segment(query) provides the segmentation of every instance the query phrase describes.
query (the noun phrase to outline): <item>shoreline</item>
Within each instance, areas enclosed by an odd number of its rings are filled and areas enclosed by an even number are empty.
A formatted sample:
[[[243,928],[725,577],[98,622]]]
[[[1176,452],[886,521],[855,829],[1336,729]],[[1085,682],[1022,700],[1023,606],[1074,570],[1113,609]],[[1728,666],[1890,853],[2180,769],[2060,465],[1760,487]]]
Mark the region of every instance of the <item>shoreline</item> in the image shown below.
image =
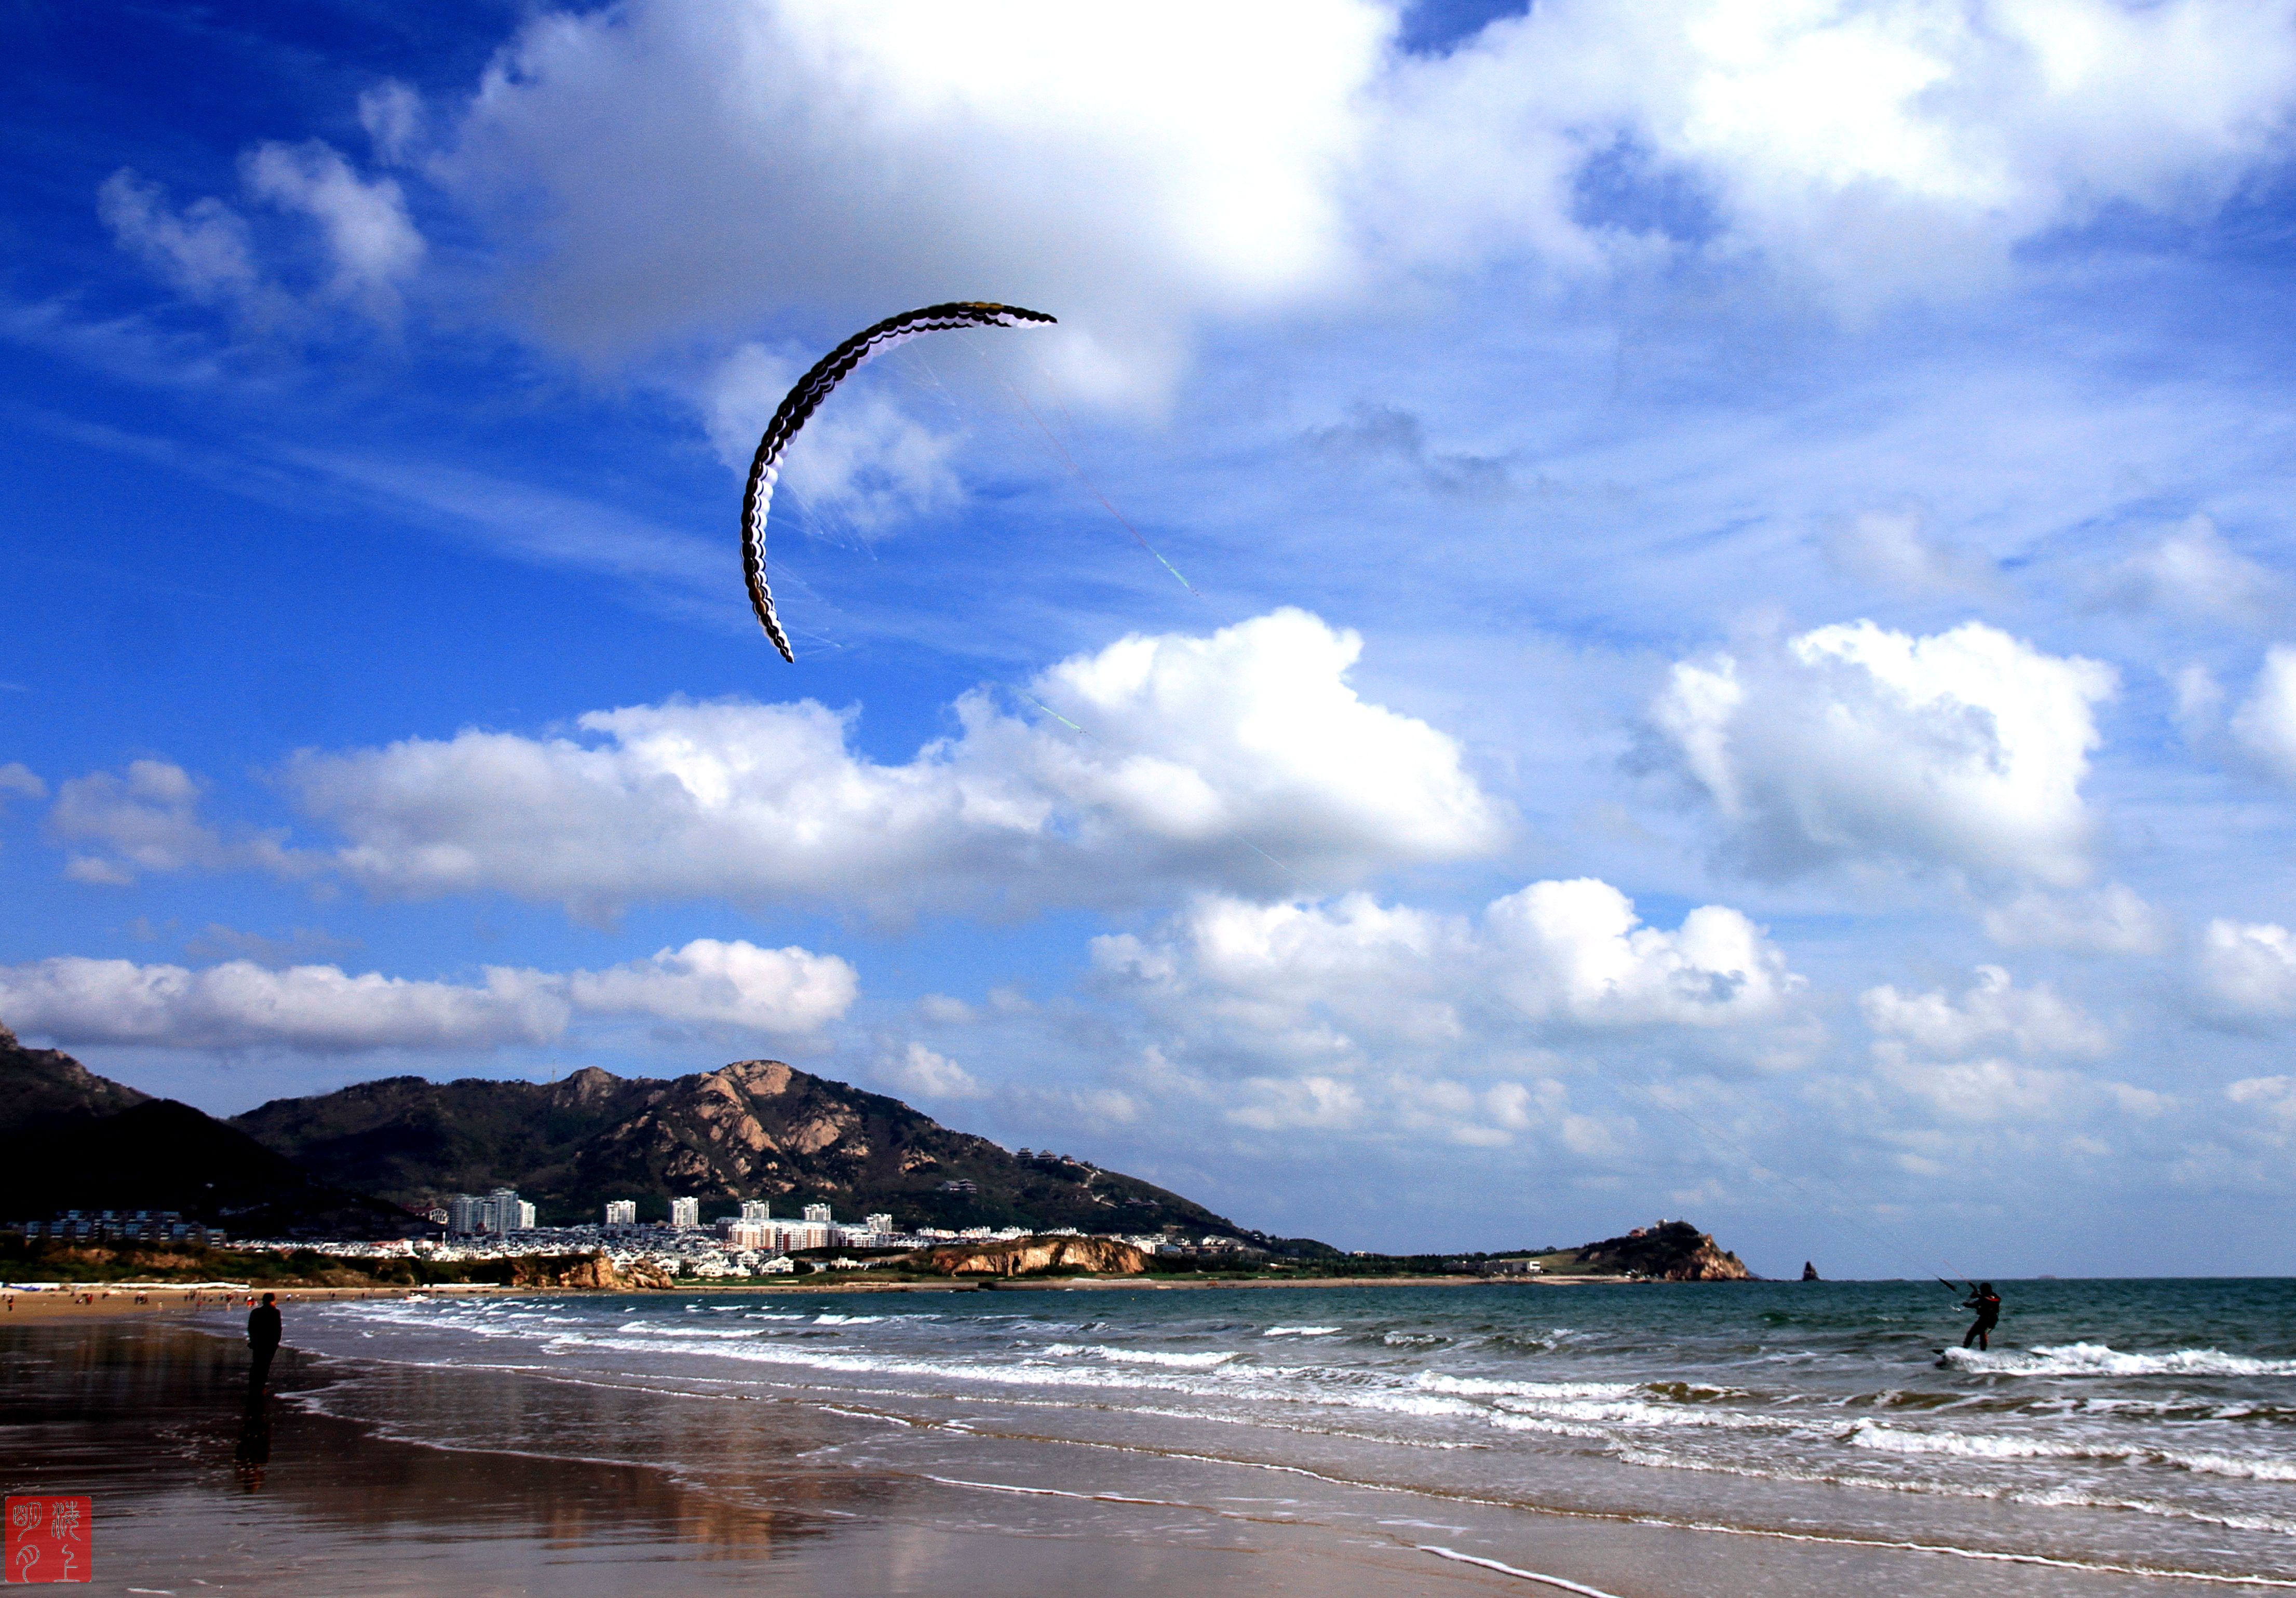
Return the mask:
[[[540,1299],[650,1298],[701,1294],[786,1296],[885,1293],[960,1293],[1064,1291],[1174,1291],[1382,1288],[1557,1287],[1584,1285],[1717,1285],[1652,1283],[1636,1278],[1591,1275],[1524,1279],[1435,1276],[1350,1278],[1160,1280],[1154,1277],[978,1277],[943,1281],[715,1282],[680,1282],[672,1287],[628,1289],[456,1283],[403,1287],[284,1287],[251,1283],[226,1289],[209,1283],[194,1290],[165,1282],[65,1284],[62,1291],[0,1287],[0,1323],[145,1317],[168,1314],[210,1315],[222,1308],[245,1307],[244,1299],[272,1291],[282,1305],[346,1299],[387,1300],[442,1296]]]

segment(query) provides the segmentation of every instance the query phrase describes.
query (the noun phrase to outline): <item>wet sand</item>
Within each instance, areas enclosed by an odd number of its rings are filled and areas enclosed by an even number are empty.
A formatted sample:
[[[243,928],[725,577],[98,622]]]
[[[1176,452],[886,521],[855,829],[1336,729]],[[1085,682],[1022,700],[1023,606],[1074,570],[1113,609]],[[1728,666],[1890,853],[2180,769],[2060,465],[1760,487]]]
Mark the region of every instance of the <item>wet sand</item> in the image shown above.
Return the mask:
[[[1016,1533],[1009,1521],[968,1532],[949,1528],[946,1505],[904,1505],[918,1484],[804,1463],[824,1437],[800,1413],[761,1431],[756,1477],[728,1494],[679,1482],[669,1471],[617,1463],[436,1449],[380,1437],[367,1425],[310,1411],[295,1400],[327,1385],[330,1369],[284,1348],[266,1405],[246,1406],[243,1349],[193,1328],[117,1320],[85,1325],[0,1326],[0,1478],[6,1493],[86,1494],[94,1499],[95,1584],[110,1590],[266,1594],[619,1594],[771,1591],[776,1594],[927,1593],[964,1598],[1089,1592],[1098,1595],[1314,1594],[1317,1598],[1517,1591],[1513,1578],[1393,1547],[1333,1547],[1314,1529],[1244,1524],[1228,1537],[1177,1535],[1159,1542]],[[503,1383],[472,1382],[474,1403],[507,1397]]]
[[[1850,1591],[1994,1595],[2154,1594],[2191,1586],[1802,1539],[1718,1535],[1614,1516],[1534,1512],[1162,1450],[1149,1438],[1114,1447],[1036,1435],[1024,1410],[988,1410],[964,1426],[928,1428],[846,1399],[668,1393],[636,1379],[565,1381],[536,1367],[430,1366],[316,1358],[288,1344],[274,1371],[274,1396],[250,1409],[234,1307],[191,1323],[153,1314],[0,1325],[0,1487],[12,1493],[86,1494],[94,1499],[95,1582],[149,1593],[554,1594],[689,1594],[1037,1595],[1354,1598],[1570,1590],[1623,1598],[1816,1598]],[[924,1449],[885,1447],[889,1437],[924,1438]]]

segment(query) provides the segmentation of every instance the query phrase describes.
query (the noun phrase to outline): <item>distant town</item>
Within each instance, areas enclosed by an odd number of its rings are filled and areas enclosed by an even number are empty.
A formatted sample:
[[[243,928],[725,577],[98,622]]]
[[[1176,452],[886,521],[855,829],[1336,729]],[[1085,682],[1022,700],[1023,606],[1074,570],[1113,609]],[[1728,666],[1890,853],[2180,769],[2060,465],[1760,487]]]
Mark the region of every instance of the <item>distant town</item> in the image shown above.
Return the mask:
[[[839,1221],[827,1203],[803,1204],[798,1216],[775,1217],[767,1201],[739,1200],[737,1213],[703,1224],[699,1196],[668,1196],[666,1220],[640,1221],[637,1200],[608,1201],[597,1225],[539,1226],[535,1205],[508,1186],[481,1194],[455,1193],[426,1213],[438,1235],[394,1239],[238,1238],[170,1210],[66,1210],[54,1218],[0,1225],[29,1240],[180,1245],[261,1253],[311,1252],[349,1260],[423,1259],[438,1263],[536,1256],[601,1255],[619,1272],[650,1269],[665,1276],[719,1281],[793,1275],[803,1270],[866,1270],[916,1251],[967,1243],[995,1243],[1030,1237],[1090,1236],[1128,1245],[1144,1254],[1233,1258],[1256,1252],[1230,1235],[1176,1238],[1167,1233],[1086,1233],[1073,1226],[898,1229],[891,1212],[873,1212],[857,1221]]]

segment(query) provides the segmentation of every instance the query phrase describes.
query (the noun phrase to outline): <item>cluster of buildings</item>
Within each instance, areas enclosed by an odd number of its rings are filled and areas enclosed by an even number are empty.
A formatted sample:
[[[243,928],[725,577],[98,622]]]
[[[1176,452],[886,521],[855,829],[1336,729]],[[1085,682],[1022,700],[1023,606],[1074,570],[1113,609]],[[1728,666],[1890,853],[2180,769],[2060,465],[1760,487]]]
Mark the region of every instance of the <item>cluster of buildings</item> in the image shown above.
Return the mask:
[[[506,1185],[481,1194],[456,1193],[427,1213],[440,1237],[382,1241],[243,1240],[232,1246],[255,1250],[310,1249],[340,1257],[420,1257],[443,1261],[537,1255],[601,1252],[619,1270],[641,1265],[673,1276],[718,1280],[793,1274],[800,1268],[792,1255],[812,1253],[816,1268],[865,1269],[890,1253],[954,1243],[1008,1242],[1031,1233],[1021,1227],[897,1230],[890,1212],[872,1212],[858,1222],[837,1220],[829,1204],[805,1204],[798,1217],[775,1217],[767,1201],[742,1201],[738,1213],[704,1228],[696,1196],[670,1197],[668,1223],[639,1223],[636,1200],[610,1201],[598,1225],[540,1227],[535,1205]],[[69,1210],[53,1219],[17,1223],[4,1228],[32,1238],[89,1242],[135,1242],[220,1247],[227,1242],[223,1231],[170,1210]],[[1199,1253],[1236,1248],[1234,1240],[1105,1233],[1150,1253]],[[865,1258],[820,1257],[837,1249],[862,1251]],[[1078,1234],[1076,1227],[1039,1229],[1037,1235]]]
[[[521,1199],[514,1189],[501,1186],[482,1196],[458,1193],[448,1200],[442,1213],[433,1209],[430,1217],[435,1224],[444,1225],[451,1234],[462,1235],[488,1234],[503,1235],[535,1230],[537,1220],[536,1206]]]
[[[225,1233],[195,1219],[187,1220],[177,1210],[93,1210],[68,1209],[53,1219],[12,1223],[0,1229],[21,1233],[28,1238],[68,1241],[160,1242],[218,1248],[226,1241]]]

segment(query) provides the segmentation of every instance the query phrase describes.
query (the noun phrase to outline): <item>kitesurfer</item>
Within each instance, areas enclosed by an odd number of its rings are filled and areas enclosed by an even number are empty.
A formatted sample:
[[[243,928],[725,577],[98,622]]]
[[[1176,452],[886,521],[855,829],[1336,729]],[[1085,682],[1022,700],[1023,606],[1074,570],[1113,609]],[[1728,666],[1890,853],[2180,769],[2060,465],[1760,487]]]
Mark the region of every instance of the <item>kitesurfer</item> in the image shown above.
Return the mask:
[[[1978,1282],[1970,1298],[1963,1301],[1961,1307],[1975,1311],[1976,1318],[1965,1334],[1961,1346],[1965,1349],[1974,1344],[1981,1352],[1989,1348],[1989,1334],[1997,1323],[2001,1308],[2001,1300],[1990,1282]]]

